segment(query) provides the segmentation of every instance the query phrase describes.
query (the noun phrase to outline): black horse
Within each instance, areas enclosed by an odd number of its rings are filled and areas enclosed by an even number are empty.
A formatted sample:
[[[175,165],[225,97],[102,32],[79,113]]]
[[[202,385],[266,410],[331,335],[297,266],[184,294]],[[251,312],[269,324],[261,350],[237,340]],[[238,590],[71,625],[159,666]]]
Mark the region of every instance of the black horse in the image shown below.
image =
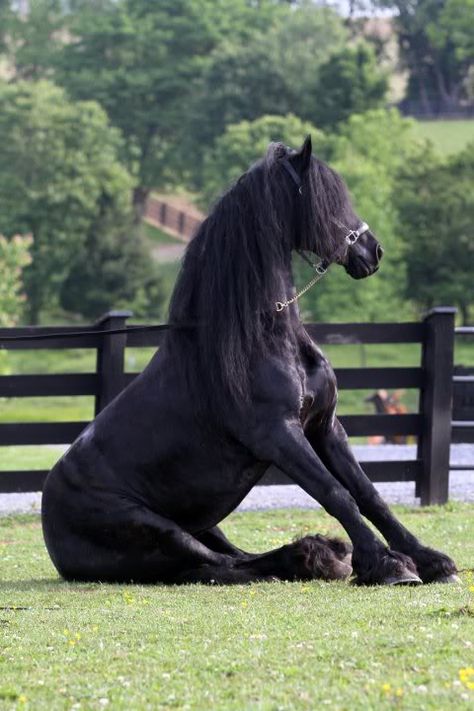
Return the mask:
[[[388,584],[455,580],[456,566],[450,558],[421,544],[390,512],[352,455],[344,430],[335,415],[337,393],[334,372],[325,357],[308,336],[300,320],[291,275],[292,250],[308,251],[319,257],[319,273],[331,263],[341,264],[352,278],[361,279],[376,272],[383,250],[366,225],[355,216],[345,187],[339,176],[312,154],[309,136],[298,153],[276,143],[221,199],[189,245],[169,309],[171,326],[163,345],[143,373],[91,423],[52,470],[44,486],[42,512],[45,541],[54,564],[63,577],[70,580],[179,583],[192,582],[238,583],[258,580],[331,579],[346,578],[353,570],[358,584]],[[261,555],[245,553],[230,543],[217,526],[239,503],[273,463],[341,522],[353,545],[314,535]],[[391,547],[387,548],[364,522],[362,515],[374,523]]]

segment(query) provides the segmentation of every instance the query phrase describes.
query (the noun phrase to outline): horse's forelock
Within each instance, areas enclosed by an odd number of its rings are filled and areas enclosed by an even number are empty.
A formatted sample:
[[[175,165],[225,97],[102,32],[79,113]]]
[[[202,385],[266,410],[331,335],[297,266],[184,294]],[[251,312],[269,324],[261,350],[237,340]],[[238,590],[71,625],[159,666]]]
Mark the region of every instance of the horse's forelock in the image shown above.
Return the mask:
[[[267,166],[271,166],[280,160],[288,154],[288,149],[283,143],[279,142],[271,142],[268,147],[265,157],[265,161]]]

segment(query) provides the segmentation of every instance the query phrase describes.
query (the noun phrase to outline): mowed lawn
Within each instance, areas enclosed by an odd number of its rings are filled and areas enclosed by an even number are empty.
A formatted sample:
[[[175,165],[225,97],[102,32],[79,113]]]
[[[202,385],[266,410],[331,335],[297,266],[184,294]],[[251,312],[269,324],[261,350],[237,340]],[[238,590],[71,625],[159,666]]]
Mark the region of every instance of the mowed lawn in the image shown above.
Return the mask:
[[[270,583],[228,587],[185,586],[180,587],[62,583],[45,552],[38,516],[0,518],[0,709],[219,709],[365,709],[469,709],[474,704],[474,565],[473,506],[453,504],[443,508],[398,509],[401,519],[426,541],[449,552],[464,570],[460,586],[431,585],[414,588],[377,587],[363,590],[346,583]],[[339,533],[338,525],[324,513],[288,510],[231,515],[224,525],[226,533],[239,545],[258,551],[277,546],[308,532]]]
[[[435,146],[438,152],[445,155],[449,155],[460,151],[469,143],[474,141],[474,119],[467,120],[444,120],[422,121],[415,121],[413,129],[417,137],[429,139]]]

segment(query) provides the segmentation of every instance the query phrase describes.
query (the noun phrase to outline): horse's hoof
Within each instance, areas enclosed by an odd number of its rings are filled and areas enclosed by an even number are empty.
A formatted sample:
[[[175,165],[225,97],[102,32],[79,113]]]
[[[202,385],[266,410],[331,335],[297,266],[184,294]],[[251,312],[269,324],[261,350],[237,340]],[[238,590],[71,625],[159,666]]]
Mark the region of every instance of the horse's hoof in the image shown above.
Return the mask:
[[[396,585],[413,586],[423,584],[423,582],[419,576],[415,574],[410,571],[406,571],[399,576],[392,576],[385,579],[381,584],[394,586]]]
[[[356,577],[352,582],[356,585],[388,585],[393,586],[398,585],[411,586],[423,584],[423,582],[419,576],[406,568],[402,568],[397,574],[388,576],[379,581],[373,581],[369,583]]]
[[[437,578],[435,578],[432,582],[436,583],[449,584],[462,584],[462,582],[458,575],[454,574],[450,574],[450,575],[441,576]]]

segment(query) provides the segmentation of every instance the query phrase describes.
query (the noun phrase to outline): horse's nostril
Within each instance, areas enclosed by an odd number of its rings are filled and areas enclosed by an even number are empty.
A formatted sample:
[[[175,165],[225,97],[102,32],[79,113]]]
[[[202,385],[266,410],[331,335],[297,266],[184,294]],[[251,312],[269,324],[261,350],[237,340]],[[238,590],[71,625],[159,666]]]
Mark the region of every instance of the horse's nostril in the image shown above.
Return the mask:
[[[377,244],[376,249],[376,256],[378,261],[380,261],[382,259],[384,252],[384,251],[381,245],[379,244]]]

